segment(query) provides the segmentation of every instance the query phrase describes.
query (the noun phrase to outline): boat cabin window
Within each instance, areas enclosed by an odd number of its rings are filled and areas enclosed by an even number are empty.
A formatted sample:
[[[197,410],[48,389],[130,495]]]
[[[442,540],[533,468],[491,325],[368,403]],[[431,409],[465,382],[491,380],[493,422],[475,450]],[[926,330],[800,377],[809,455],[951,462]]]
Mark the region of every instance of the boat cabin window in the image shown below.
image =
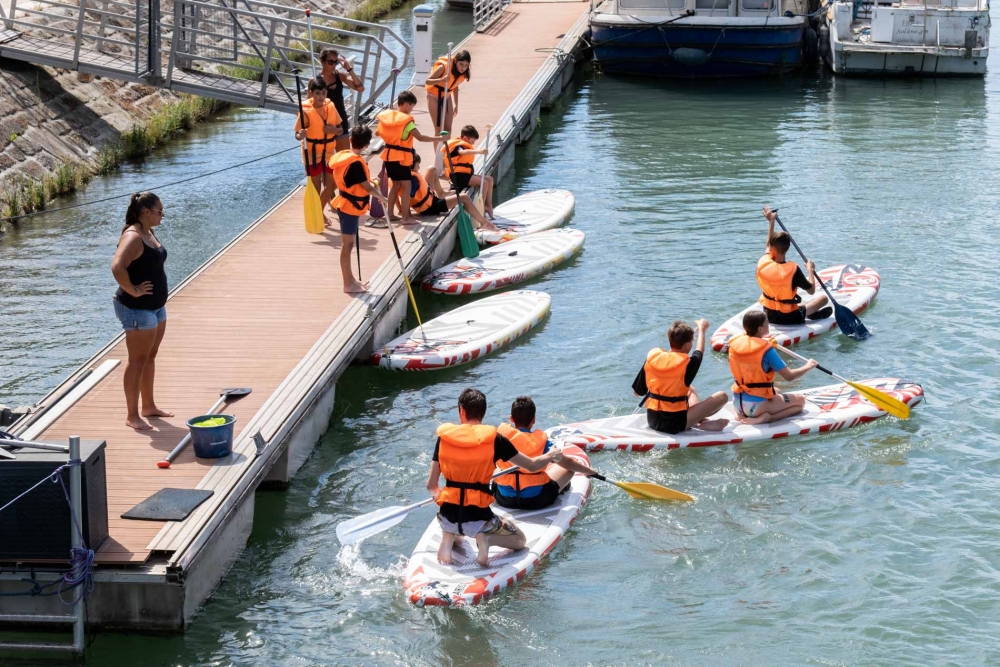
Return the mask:
[[[686,5],[686,0],[619,0],[619,7],[623,9],[659,9],[683,11]]]
[[[727,15],[729,11],[730,0],[696,0],[695,7],[698,10],[709,10],[713,13]]]
[[[774,0],[740,0],[740,9],[746,11],[771,11],[775,8]]]

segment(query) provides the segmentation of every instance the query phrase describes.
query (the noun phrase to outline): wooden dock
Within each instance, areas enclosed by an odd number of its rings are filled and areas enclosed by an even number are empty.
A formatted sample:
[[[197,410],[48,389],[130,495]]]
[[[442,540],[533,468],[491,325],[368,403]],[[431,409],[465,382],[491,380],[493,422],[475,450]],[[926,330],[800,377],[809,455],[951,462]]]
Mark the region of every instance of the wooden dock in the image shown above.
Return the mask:
[[[156,364],[156,398],[160,407],[175,412],[176,418],[149,420],[155,430],[139,433],[126,426],[122,379],[127,354],[122,334],[80,369],[98,369],[79,387],[18,436],[63,443],[69,435],[107,441],[107,484],[110,537],[97,551],[97,585],[89,608],[92,625],[181,630],[237,558],[252,525],[253,492],[263,480],[289,481],[328,425],[337,379],[349,362],[390,338],[406,311],[406,295],[388,231],[361,226],[361,274],[372,283],[370,294],[354,297],[343,293],[338,264],[340,232],[307,235],[302,220],[302,187],[297,188],[172,291],[167,305],[168,325]],[[484,125],[494,123],[492,155],[477,166],[501,177],[513,159],[513,147],[530,136],[538,111],[562,91],[573,71],[573,53],[586,27],[586,2],[514,3],[486,33],[472,35],[461,46],[473,54],[473,77],[463,88],[455,129],[473,123],[485,139]],[[190,447],[166,470],[155,465],[186,435],[185,419],[206,412],[224,387],[252,387],[253,393],[222,409],[237,418],[234,456],[216,460],[196,459]],[[408,274],[414,278],[446,261],[456,240],[453,214],[410,229],[396,228]],[[164,487],[213,489],[214,495],[183,522],[129,521],[119,515]],[[420,131],[432,134],[422,89],[414,89],[420,101],[415,115]],[[15,572],[0,574],[0,591],[19,589]],[[0,612],[23,611],[20,598],[0,598]],[[426,166],[434,163],[431,144],[416,144]],[[79,372],[48,396],[57,397]],[[369,164],[374,175],[379,169],[377,155]],[[263,438],[264,448],[254,445],[255,433]]]

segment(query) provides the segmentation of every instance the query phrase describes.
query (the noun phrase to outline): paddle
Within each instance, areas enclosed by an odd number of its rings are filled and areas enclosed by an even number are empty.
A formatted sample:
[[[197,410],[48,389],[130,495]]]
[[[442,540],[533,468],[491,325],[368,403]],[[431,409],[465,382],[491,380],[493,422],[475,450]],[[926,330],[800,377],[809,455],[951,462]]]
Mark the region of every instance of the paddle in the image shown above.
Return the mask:
[[[462,190],[457,187],[449,176],[456,193],[458,210],[456,221],[458,238],[463,257],[471,259],[480,256],[479,245],[474,232],[470,215],[465,209],[460,197]],[[449,173],[453,176],[454,172],[450,151],[447,140],[442,143],[442,148],[447,160]],[[440,136],[447,137],[449,132],[441,131]]]
[[[845,383],[855,389],[867,399],[881,409],[901,419],[909,419],[910,409],[908,405],[884,392],[868,386],[847,380],[822,366],[816,366],[819,370]],[[792,357],[802,361],[809,361],[805,357],[775,343],[774,347]]]
[[[316,190],[313,180],[309,173],[309,164],[306,146],[308,141],[302,140],[303,162],[306,175],[306,189],[303,201],[305,226],[308,233],[318,234],[322,233],[325,224],[322,209],[322,204],[319,194]],[[304,131],[306,126],[302,102],[300,77],[297,71],[295,75],[300,121],[300,125]]]
[[[589,477],[613,484],[625,491],[633,498],[639,498],[657,500],[671,500],[694,501],[694,497],[682,492],[648,482],[622,482],[611,479],[599,474],[594,474]],[[520,470],[520,466],[514,466],[504,470],[502,474],[509,474]]]
[[[409,296],[410,302],[414,310],[422,334],[424,334],[422,327],[422,322],[409,279],[408,278],[405,267],[403,263],[400,250],[394,232],[391,220],[390,207],[388,203],[383,207],[385,208],[384,215],[400,268],[403,279]]]
[[[826,294],[833,308],[836,321],[841,331],[846,335],[855,340],[863,340],[870,337],[870,333],[857,316],[848,308],[837,302],[823,280],[817,274],[816,279]],[[789,236],[792,244],[805,263],[809,261],[795,240],[777,215],[775,215],[776,222]]]
[[[220,398],[209,410],[207,414],[215,414],[220,407],[225,403],[237,400],[251,393],[252,388],[231,388],[220,391]],[[181,452],[191,440],[191,436],[189,432],[182,440],[165,458],[157,463],[157,467],[164,469],[170,468],[172,462]]]

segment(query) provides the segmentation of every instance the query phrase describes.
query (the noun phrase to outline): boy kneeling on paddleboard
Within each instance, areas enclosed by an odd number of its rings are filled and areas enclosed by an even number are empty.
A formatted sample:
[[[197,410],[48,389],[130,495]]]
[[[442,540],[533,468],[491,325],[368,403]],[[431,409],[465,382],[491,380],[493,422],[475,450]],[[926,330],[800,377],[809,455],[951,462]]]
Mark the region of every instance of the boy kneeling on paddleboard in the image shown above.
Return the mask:
[[[439,215],[446,214],[460,202],[465,210],[473,219],[477,223],[477,227],[491,231],[499,231],[497,227],[490,222],[480,213],[467,193],[447,195],[441,187],[437,171],[431,166],[423,176],[419,171],[421,159],[419,155],[414,155],[410,173],[411,185],[410,205],[418,215]]]
[[[819,364],[813,358],[798,369],[790,369],[780,357],[771,340],[765,338],[769,333],[769,325],[765,314],[759,311],[749,311],[744,315],[743,324],[745,333],[737,335],[729,341],[728,351],[730,368],[735,381],[732,386],[734,407],[740,421],[749,424],[761,424],[792,416],[802,411],[806,400],[804,395],[780,393],[772,384],[776,372],[787,381],[796,380]]]
[[[482,424],[487,408],[486,397],[481,391],[467,387],[458,399],[459,424],[444,423],[435,430],[438,437],[427,483],[427,489],[440,507],[438,518],[443,532],[437,560],[443,564],[451,564],[453,544],[464,536],[475,536],[478,549],[477,563],[487,567],[490,546],[496,546],[516,550],[523,548],[526,542],[525,534],[511,521],[495,516],[490,507],[494,500],[490,484],[496,461],[508,462],[528,472],[539,472],[551,463],[557,463],[570,471],[590,475],[596,474],[594,470],[563,455],[558,449],[533,457],[520,453],[515,446],[494,427]],[[444,489],[438,485],[441,474],[445,477]]]
[[[834,312],[831,307],[823,308],[829,302],[826,296],[820,295],[803,306],[797,289],[802,289],[811,295],[815,293],[817,277],[814,264],[811,260],[807,262],[808,279],[794,261],[786,261],[786,254],[789,249],[791,238],[786,231],[775,233],[773,228],[778,214],[765,205],[762,212],[768,221],[768,234],[765,254],[759,259],[756,271],[756,279],[762,291],[759,300],[770,324],[783,325],[797,325],[805,323],[806,319],[817,320],[828,318]]]
[[[633,391],[643,399],[639,405],[647,407],[647,425],[654,430],[670,434],[676,434],[696,426],[705,431],[721,431],[728,423],[728,419],[707,419],[726,405],[727,399],[725,392],[716,392],[704,401],[699,401],[697,394],[691,386],[702,362],[708,323],[704,318],[696,322],[698,329],[697,348],[693,350],[694,328],[682,321],[675,321],[668,331],[669,352],[657,347],[650,351],[642,368],[633,383]]]

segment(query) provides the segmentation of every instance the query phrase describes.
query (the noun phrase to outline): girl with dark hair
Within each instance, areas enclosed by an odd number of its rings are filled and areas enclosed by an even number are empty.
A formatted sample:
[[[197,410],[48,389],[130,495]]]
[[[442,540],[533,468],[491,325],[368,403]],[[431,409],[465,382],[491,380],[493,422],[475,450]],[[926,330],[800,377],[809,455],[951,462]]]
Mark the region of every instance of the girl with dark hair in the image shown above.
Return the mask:
[[[447,56],[438,58],[425,82],[429,112],[434,126],[437,132],[444,130],[450,135],[453,121],[458,112],[459,98],[458,92],[460,84],[471,79],[471,54],[466,50],[462,50],[452,56],[451,61],[451,71],[446,76]]]
[[[124,387],[127,409],[126,425],[137,430],[148,430],[152,428],[142,417],[173,417],[172,413],[162,410],[156,406],[153,393],[156,355],[165,331],[166,321],[166,302],[168,290],[164,265],[168,252],[154,235],[153,229],[161,224],[163,216],[163,203],[153,192],[133,193],[127,210],[125,223],[111,266],[112,273],[119,287],[113,299],[115,312],[124,329],[128,356],[124,374]],[[140,395],[143,407],[140,414],[139,405]]]
[[[344,97],[344,87],[359,92],[364,92],[364,86],[360,78],[355,72],[351,63],[335,49],[330,48],[321,50],[319,57],[323,68],[318,76],[327,84],[327,97],[333,104],[342,120],[342,127],[343,133],[336,137],[336,151],[348,150],[350,146],[350,127]]]

